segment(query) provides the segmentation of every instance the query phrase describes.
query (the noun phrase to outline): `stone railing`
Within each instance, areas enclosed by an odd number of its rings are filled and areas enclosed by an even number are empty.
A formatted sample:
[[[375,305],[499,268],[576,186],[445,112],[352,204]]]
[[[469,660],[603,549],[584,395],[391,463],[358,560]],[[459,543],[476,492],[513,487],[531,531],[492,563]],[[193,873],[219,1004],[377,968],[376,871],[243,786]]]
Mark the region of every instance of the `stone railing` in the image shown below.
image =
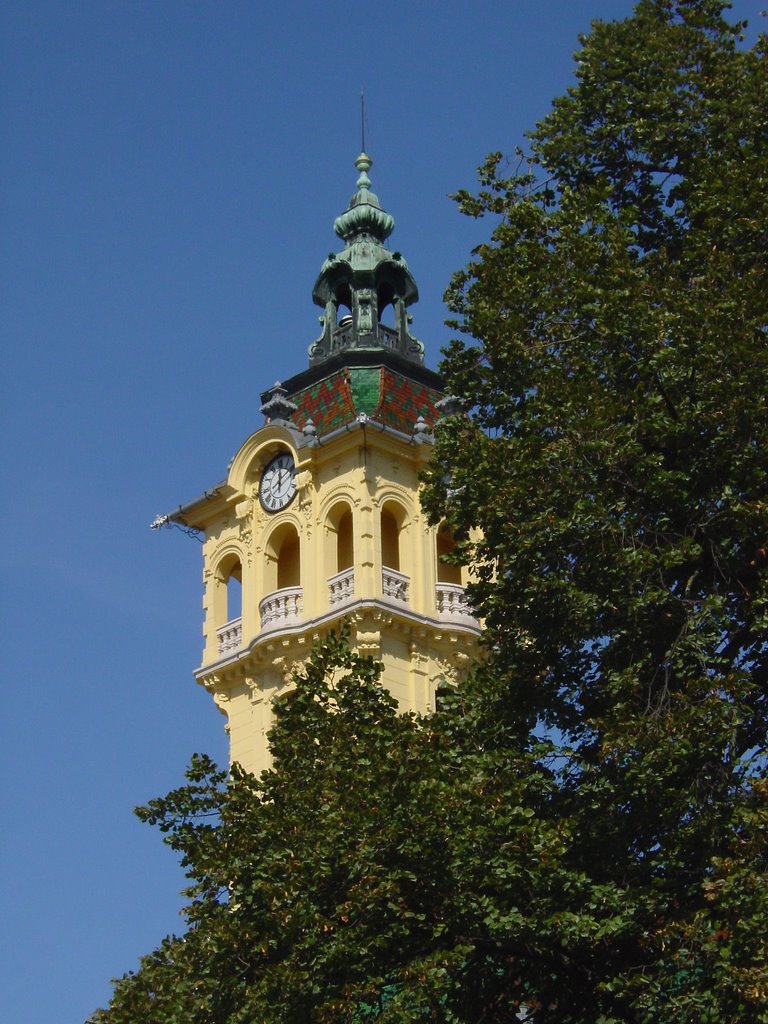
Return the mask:
[[[407,603],[408,601],[409,577],[393,569],[384,566],[382,569],[382,589],[384,596],[390,598]]]
[[[459,618],[477,620],[473,610],[467,600],[465,589],[460,585],[444,583],[437,583],[435,592],[436,608],[439,616],[446,618]]]
[[[290,587],[278,590],[267,595],[259,604],[259,608],[262,630],[274,629],[294,623],[300,619],[303,609],[303,589],[299,587]]]
[[[383,347],[397,350],[399,342],[399,333],[397,329],[389,327],[379,322],[378,327],[378,335],[380,343]]]
[[[223,655],[239,649],[242,641],[242,619],[239,617],[227,622],[216,630],[218,641],[218,651],[219,655]]]
[[[348,568],[336,574],[328,579],[329,599],[329,605],[332,606],[343,603],[351,599],[354,595],[354,568]]]

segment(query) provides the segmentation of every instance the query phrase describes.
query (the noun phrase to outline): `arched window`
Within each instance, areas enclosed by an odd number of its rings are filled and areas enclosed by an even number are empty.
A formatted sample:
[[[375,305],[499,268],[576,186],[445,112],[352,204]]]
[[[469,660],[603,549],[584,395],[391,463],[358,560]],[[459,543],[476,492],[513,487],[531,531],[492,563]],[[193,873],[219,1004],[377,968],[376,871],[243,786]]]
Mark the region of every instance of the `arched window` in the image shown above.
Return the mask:
[[[395,570],[400,571],[400,533],[402,517],[398,515],[398,508],[392,503],[387,503],[381,510],[381,547],[382,565]]]
[[[333,506],[328,515],[326,535],[326,563],[328,574],[329,604],[334,605],[349,599],[354,596],[354,538],[352,509],[347,502],[343,501]]]
[[[447,525],[442,524],[438,529],[436,541],[437,559],[437,583],[447,583],[461,586],[462,582],[461,566],[446,561],[446,556],[450,556],[455,548],[455,541]]]
[[[227,621],[241,617],[242,613],[242,583],[241,574],[239,571],[237,575],[232,574],[227,581]]]
[[[264,587],[264,595],[259,604],[262,630],[279,628],[300,618],[303,608],[303,592],[301,586],[301,561],[299,536],[295,526],[290,523],[283,523],[273,531],[269,538],[266,548]]]
[[[351,509],[347,508],[339,519],[337,527],[337,571],[341,571],[352,567],[354,563],[354,548],[353,521]]]
[[[242,565],[236,554],[230,554],[221,560],[216,569],[214,577],[213,615],[218,653],[223,656],[241,647],[242,629],[241,624],[242,602]]]
[[[216,582],[215,615],[216,625],[220,626],[227,622],[240,617],[242,610],[242,569],[240,560],[235,553],[227,556],[218,564],[215,575]]]
[[[291,587],[301,586],[300,544],[297,529],[290,523],[284,523],[271,533],[266,550],[265,581],[265,592]]]
[[[390,501],[383,505],[380,518],[380,532],[382,571],[382,591],[384,596],[404,602],[408,602],[409,578],[400,571],[402,559],[401,538],[406,519],[405,509],[396,502]]]

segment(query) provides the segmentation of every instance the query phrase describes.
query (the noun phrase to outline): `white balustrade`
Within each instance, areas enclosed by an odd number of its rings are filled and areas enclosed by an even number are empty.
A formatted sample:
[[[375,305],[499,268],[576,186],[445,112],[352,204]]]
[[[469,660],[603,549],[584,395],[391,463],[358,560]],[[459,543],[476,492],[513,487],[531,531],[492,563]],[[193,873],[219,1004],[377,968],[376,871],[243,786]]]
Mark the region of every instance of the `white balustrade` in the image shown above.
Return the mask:
[[[354,568],[348,568],[336,574],[328,579],[329,597],[329,605],[332,606],[343,603],[351,599],[354,595]]]
[[[435,595],[437,612],[441,617],[452,618],[460,618],[476,620],[474,612],[468,602],[465,590],[461,585],[443,583],[437,583]]]
[[[217,628],[218,646],[218,654],[223,655],[240,648],[242,639],[242,621],[241,616],[229,621],[222,626]]]
[[[382,569],[382,588],[384,596],[406,603],[408,603],[409,577],[391,568],[384,566]]]
[[[303,605],[303,589],[299,587],[291,587],[278,590],[267,595],[259,604],[262,630],[273,629],[298,621],[302,615]]]

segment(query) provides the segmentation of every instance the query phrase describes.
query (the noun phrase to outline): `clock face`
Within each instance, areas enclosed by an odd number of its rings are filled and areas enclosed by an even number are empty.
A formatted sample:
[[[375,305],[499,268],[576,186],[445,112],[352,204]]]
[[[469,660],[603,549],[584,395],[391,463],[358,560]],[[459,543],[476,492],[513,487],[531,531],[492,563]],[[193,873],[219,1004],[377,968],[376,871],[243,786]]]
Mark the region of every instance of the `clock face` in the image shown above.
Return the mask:
[[[259,495],[260,501],[265,510],[269,512],[276,512],[285,508],[289,505],[296,493],[296,466],[290,453],[285,452],[272,459],[264,469],[259,486]]]

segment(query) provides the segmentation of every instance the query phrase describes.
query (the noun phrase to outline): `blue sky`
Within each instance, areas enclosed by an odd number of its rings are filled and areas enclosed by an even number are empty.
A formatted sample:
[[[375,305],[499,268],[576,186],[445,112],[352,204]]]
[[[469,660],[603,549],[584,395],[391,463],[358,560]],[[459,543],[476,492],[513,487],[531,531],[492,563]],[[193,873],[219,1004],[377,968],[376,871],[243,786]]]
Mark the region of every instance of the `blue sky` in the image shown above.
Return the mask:
[[[571,81],[577,37],[595,17],[623,17],[633,6],[623,0],[416,0],[390,3],[211,0],[10,1],[0,16],[0,91],[2,98],[0,323],[2,331],[2,599],[5,671],[2,689],[0,877],[6,887],[0,924],[0,1018],[19,1024],[78,1022],[109,998],[109,978],[130,969],[169,932],[180,929],[182,873],[158,835],[132,817],[132,807],[179,784],[191,752],[202,750],[225,762],[224,721],[191,676],[201,654],[201,558],[199,544],[175,531],[150,532],[148,523],[219,481],[239,444],[261,423],[259,392],[302,369],[319,327],[310,292],[322,260],[338,243],[331,226],[354,190],[361,86],[365,86],[373,187],[397,222],[391,245],[404,253],[421,291],[413,326],[433,367],[447,339],[441,294],[488,226],[461,218],[448,193],[474,184],[474,169],[490,150],[511,151]],[[757,23],[761,0],[737,0],[735,12]]]

